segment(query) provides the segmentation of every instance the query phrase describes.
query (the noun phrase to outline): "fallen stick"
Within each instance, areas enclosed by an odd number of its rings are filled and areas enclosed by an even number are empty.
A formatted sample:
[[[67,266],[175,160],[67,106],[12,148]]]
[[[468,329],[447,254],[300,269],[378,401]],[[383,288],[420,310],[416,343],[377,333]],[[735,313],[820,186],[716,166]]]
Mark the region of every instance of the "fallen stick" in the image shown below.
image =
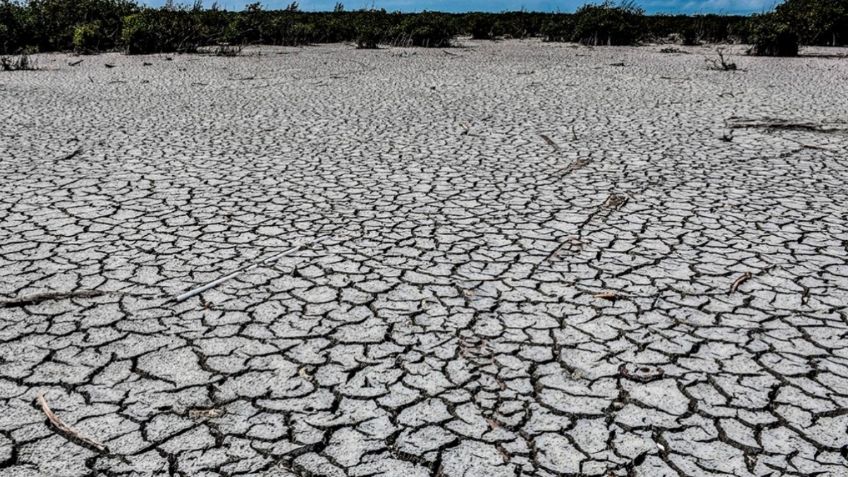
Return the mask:
[[[559,150],[559,148],[557,144],[549,137],[547,135],[543,134],[540,133],[539,136],[549,145],[555,150]]]
[[[618,296],[615,292],[611,291],[605,291],[593,295],[594,298],[607,300],[610,301],[615,301],[618,297]]]
[[[82,152],[82,148],[78,148],[61,158],[60,160],[68,160],[73,158]]]
[[[727,127],[733,129],[756,128],[760,128],[768,130],[792,130],[825,133],[843,133],[846,131],[845,124],[840,122],[821,123],[807,122],[795,122],[785,119],[766,118],[761,120],[731,117],[726,122]]]
[[[34,305],[47,301],[60,300],[78,298],[93,298],[108,294],[106,292],[95,290],[80,290],[80,291],[65,293],[54,293],[56,292],[41,293],[20,297],[5,301],[0,301],[0,308],[10,308]]]
[[[746,272],[736,279],[731,286],[729,293],[734,293],[743,283],[752,278],[752,274],[750,272]]]
[[[91,447],[99,452],[104,453],[108,453],[108,447],[103,444],[82,435],[75,429],[67,425],[57,416],[51,410],[44,396],[45,392],[40,392],[37,397],[37,401],[40,406],[43,413],[45,414],[52,426],[70,440],[78,443],[87,447]]]
[[[240,274],[258,267],[261,264],[268,263],[276,260],[284,256],[299,250],[302,246],[296,246],[291,248],[270,257],[260,262],[247,265],[240,268],[229,274],[219,278],[200,287],[186,292],[174,298],[175,302],[181,302],[189,298],[208,290],[237,276]]]

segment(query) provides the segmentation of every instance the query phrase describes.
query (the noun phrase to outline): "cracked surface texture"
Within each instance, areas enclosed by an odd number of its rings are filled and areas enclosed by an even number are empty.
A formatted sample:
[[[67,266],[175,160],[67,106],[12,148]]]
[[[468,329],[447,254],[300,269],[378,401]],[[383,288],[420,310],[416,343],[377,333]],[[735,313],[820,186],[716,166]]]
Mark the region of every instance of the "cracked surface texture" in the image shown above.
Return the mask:
[[[465,41],[467,49],[357,51],[346,45],[271,49],[239,58],[102,55],[70,67],[68,55],[39,55],[40,72],[0,73],[0,182],[0,473],[4,476],[278,475],[365,476],[690,476],[845,475],[848,459],[848,208],[848,62],[830,58],[768,59],[734,57],[743,72],[708,71],[703,61],[710,49],[690,48],[690,54],[661,54],[658,47],[586,49],[561,44]],[[41,391],[57,416],[84,436],[109,446],[105,453],[53,428],[35,400]],[[181,303],[171,298],[253,263],[260,265]],[[295,244],[303,248],[274,262],[261,261]]]

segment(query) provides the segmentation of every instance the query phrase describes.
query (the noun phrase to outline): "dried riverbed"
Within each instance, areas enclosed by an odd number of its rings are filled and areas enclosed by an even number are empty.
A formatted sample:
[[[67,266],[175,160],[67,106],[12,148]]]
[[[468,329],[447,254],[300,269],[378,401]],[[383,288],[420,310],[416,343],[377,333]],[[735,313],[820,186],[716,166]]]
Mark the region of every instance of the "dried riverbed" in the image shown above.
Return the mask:
[[[349,45],[254,49],[238,59],[198,55],[98,56],[39,55],[40,72],[0,73],[0,302],[0,475],[154,475],[503,476],[526,475],[842,475],[848,460],[848,141],[848,61],[831,57],[770,59],[730,56],[742,69],[731,73],[706,69],[710,48],[689,48],[687,54],[662,54],[658,46],[594,49],[533,41],[463,42],[466,48],[356,50]],[[260,265],[181,303],[171,298],[254,263]],[[43,404],[73,430],[50,424]],[[303,245],[293,254],[259,263],[294,245]],[[827,56],[845,50],[808,50]]]

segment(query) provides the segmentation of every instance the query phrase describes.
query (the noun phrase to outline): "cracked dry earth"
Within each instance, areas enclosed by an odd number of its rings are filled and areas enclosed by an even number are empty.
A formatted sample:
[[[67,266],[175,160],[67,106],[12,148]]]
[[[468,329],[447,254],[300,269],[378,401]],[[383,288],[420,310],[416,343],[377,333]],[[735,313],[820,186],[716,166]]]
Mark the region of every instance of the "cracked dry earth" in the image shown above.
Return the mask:
[[[348,45],[256,50],[244,57],[104,55],[77,59],[62,55],[39,56],[40,72],[1,73],[0,243],[0,473],[4,476],[256,475],[279,476],[708,476],[846,475],[848,462],[848,274],[846,217],[848,64],[835,58],[762,59],[734,56],[743,72],[708,71],[705,48],[661,55],[658,47],[588,49],[559,44],[465,41],[466,49],[357,51]],[[259,265],[182,303],[171,298],[246,266]],[[52,411],[78,434],[51,424],[36,398],[42,393]],[[261,262],[295,244],[303,247],[279,260]]]

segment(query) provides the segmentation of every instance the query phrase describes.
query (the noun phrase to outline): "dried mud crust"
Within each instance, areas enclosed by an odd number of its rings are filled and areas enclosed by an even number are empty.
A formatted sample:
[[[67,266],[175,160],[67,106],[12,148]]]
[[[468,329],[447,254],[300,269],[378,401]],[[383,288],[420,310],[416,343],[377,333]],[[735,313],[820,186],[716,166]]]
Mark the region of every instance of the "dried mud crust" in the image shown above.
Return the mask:
[[[711,72],[703,64],[709,49],[689,49],[690,55],[661,55],[658,47],[591,49],[535,42],[470,42],[452,51],[405,49],[358,51],[345,45],[263,50],[237,58],[95,55],[72,67],[66,55],[40,55],[41,71],[0,74],[0,181],[0,475],[50,475],[549,476],[844,475],[848,457],[848,262],[846,136],[835,125],[848,120],[848,63],[825,58],[769,59],[734,57],[743,71]],[[247,271],[201,295],[176,304],[172,297],[288,248],[304,242],[302,251]],[[49,422],[36,398],[41,393],[75,437]]]

